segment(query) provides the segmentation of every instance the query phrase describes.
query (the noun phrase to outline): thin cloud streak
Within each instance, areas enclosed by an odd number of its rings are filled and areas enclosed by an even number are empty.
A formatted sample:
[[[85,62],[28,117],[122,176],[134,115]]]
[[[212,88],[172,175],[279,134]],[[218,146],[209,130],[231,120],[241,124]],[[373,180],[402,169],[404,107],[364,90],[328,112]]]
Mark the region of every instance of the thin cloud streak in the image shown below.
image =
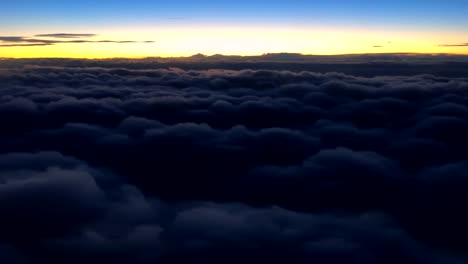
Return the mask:
[[[96,34],[81,34],[63,33],[55,33],[53,34],[43,34],[33,35],[36,37],[42,37],[59,38],[80,38],[91,37],[95,37],[98,35]]]
[[[43,43],[56,42],[54,41],[48,40],[44,40],[32,38],[28,38],[20,36],[0,36],[0,42],[22,43]]]
[[[468,43],[462,43],[460,44],[444,44],[438,45],[441,47],[467,47],[468,45]]]
[[[0,47],[26,47],[43,46],[49,46],[54,44],[44,43],[32,43],[30,44],[6,44],[0,45]]]
[[[143,43],[147,44],[151,43],[155,43],[155,41],[141,41],[119,40],[90,40],[86,39],[72,40],[54,40],[46,39],[32,38],[21,36],[0,36],[0,47],[20,47],[43,46],[49,46],[59,44],[72,44],[95,43],[111,43],[122,44]],[[95,34],[76,34],[58,33],[56,34],[43,34],[35,35],[35,37],[42,37],[65,38],[76,38],[91,37],[98,36]]]

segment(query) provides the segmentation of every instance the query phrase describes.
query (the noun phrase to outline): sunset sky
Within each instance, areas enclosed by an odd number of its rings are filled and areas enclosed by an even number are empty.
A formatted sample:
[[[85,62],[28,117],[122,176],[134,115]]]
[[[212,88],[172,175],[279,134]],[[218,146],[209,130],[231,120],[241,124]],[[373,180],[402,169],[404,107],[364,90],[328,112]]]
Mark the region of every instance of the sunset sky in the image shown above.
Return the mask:
[[[389,1],[351,0],[347,1],[265,0],[215,1],[210,0],[190,1],[186,0],[162,1],[135,0],[131,1],[91,0],[74,1],[54,0],[17,0],[1,2],[0,31],[0,57],[75,57],[80,58],[170,56],[187,56],[198,53],[210,55],[215,54],[255,55],[266,53],[287,52],[310,54],[384,53],[391,52],[449,53],[468,54],[468,20],[466,16],[468,1],[464,0],[444,1],[440,0],[410,1],[397,0]]]

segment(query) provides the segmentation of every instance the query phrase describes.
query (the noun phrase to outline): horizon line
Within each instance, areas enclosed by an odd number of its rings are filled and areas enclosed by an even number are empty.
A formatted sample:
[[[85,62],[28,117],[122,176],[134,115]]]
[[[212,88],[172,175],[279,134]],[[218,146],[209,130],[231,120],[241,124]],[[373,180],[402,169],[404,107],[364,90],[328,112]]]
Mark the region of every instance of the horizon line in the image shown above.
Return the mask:
[[[254,55],[225,54],[216,54],[208,55],[201,53],[197,53],[192,55],[182,56],[146,56],[124,57],[0,57],[1,60],[10,59],[71,59],[94,60],[119,59],[148,59],[153,58],[168,59],[191,58],[198,56],[203,56],[207,58],[218,56],[229,57],[241,57],[245,58],[252,57],[261,57],[271,55],[292,55],[301,56],[308,57],[306,56],[325,57],[352,56],[367,55],[414,55],[449,56],[467,56],[468,58],[468,53],[440,53],[418,52],[381,52],[359,53],[349,53],[327,54],[311,54],[288,52],[281,52],[273,53],[269,52],[271,53],[266,53]]]

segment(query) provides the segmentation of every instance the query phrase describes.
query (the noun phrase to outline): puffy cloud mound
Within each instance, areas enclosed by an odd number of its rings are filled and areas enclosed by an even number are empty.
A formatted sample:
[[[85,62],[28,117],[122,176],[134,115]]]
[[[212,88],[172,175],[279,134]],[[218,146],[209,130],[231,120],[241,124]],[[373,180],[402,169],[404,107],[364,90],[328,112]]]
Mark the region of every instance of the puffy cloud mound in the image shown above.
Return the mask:
[[[54,60],[57,65],[50,67],[29,66],[0,69],[0,261],[7,263],[200,263],[278,262],[283,263],[465,263],[468,246],[468,215],[465,211],[468,183],[468,78],[452,78],[429,75],[360,77],[336,73],[293,72],[285,70],[212,70],[150,69],[87,67],[67,67]]]

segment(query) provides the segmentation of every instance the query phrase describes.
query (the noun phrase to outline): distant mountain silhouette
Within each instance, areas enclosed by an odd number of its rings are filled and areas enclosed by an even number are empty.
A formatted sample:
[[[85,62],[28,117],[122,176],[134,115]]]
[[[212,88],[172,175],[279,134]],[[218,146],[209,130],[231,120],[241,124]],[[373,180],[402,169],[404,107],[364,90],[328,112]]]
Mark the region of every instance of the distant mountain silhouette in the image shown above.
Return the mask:
[[[199,53],[194,55],[193,55],[189,58],[196,59],[205,59],[207,56],[203,54]]]
[[[157,57],[145,58],[151,60],[156,60],[161,62],[178,61],[182,61],[225,62],[279,62],[302,63],[359,63],[430,63],[453,62],[468,62],[468,55],[446,54],[403,53],[380,53],[358,54],[328,55],[305,55],[298,53],[266,53],[262,55],[251,56],[229,55],[216,54],[210,56],[199,53],[188,57],[177,57],[165,58]]]

